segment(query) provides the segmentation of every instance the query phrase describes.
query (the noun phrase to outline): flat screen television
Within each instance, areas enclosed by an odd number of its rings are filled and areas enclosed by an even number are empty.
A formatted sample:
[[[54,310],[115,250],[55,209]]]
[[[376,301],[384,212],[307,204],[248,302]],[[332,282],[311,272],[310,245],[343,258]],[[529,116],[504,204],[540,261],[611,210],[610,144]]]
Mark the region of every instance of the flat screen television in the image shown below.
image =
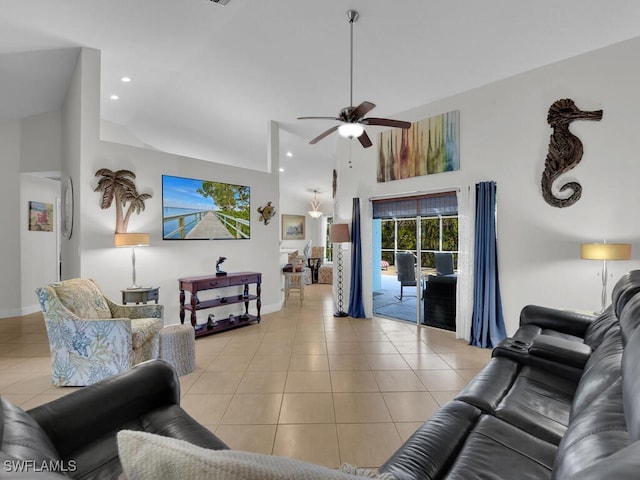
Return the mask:
[[[162,175],[163,240],[201,240],[250,239],[250,187],[213,181]]]

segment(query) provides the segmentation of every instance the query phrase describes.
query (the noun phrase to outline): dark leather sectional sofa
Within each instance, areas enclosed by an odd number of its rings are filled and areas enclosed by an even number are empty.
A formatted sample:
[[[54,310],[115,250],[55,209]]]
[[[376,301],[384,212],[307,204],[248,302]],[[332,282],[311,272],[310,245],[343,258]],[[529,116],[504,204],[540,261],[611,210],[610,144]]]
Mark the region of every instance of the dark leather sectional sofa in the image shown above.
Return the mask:
[[[516,334],[494,349],[493,357],[456,398],[439,409],[380,469],[399,479],[519,479],[623,480],[640,478],[640,328],[640,270],[624,275],[612,292],[612,305],[597,317],[530,305],[522,310],[520,326]],[[160,361],[151,361],[137,366],[125,373],[98,383],[26,412],[1,399],[0,408],[0,460],[5,466],[22,459],[34,466],[50,460],[74,469],[66,473],[73,478],[117,478],[122,470],[117,455],[116,432],[121,429],[141,430],[181,439],[212,449],[226,448],[225,444],[184,412],[179,405],[179,382],[171,367]],[[61,478],[45,472],[42,477]]]
[[[179,380],[172,367],[158,359],[136,365],[128,371],[79,390],[27,412],[13,405],[4,398],[0,398],[0,478],[53,478],[60,479],[62,475],[85,479],[117,479],[123,471],[118,456],[116,434],[121,429],[143,431],[180,439],[206,448],[219,449],[227,447],[221,440],[187,414],[179,405]]]
[[[525,307],[521,312],[520,327],[512,338],[507,339],[494,349],[492,358],[455,399],[443,406],[381,467],[381,471],[393,474],[398,480],[413,479],[556,479],[595,480],[640,478],[640,330],[640,271],[633,271],[622,277],[613,290],[611,306],[602,314],[596,317],[536,306]]]

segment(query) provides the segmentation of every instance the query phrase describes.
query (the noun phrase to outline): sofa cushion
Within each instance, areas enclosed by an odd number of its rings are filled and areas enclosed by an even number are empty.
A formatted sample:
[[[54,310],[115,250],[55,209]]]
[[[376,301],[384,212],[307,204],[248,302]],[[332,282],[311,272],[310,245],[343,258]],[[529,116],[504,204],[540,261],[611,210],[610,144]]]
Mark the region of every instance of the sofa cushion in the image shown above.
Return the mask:
[[[51,285],[63,305],[74,314],[83,319],[105,319],[112,318],[111,312],[107,303],[102,293],[97,286],[92,280],[76,278]]]
[[[591,325],[587,328],[584,339],[584,343],[588,345],[593,349],[597,349],[608,335],[610,334],[611,329],[619,329],[619,323],[617,318],[614,313],[613,308],[610,306],[591,323]]]
[[[592,465],[586,468],[580,470],[576,473],[562,480],[601,480],[605,479],[626,480],[637,480],[640,469],[640,442],[636,442],[628,446]]]
[[[128,478],[139,480],[155,480],[161,478],[183,478],[193,480],[264,480],[346,480],[360,478],[379,478],[383,480],[394,480],[389,474],[375,475],[371,472],[348,466],[345,470],[359,474],[346,473],[326,467],[288,458],[233,450],[210,450],[179,440],[147,433],[124,430],[118,433],[118,448],[124,471]]]
[[[622,341],[619,327],[610,328],[610,332],[601,345],[592,354],[585,366],[573,399],[570,417],[570,421],[595,399],[604,390],[620,378],[621,372],[621,365],[623,352]]]
[[[18,460],[32,460],[38,463],[45,462],[53,462],[59,459],[58,452],[38,423],[27,413],[4,398],[0,398],[0,418],[3,422],[0,426],[0,448],[3,453]]]
[[[635,442],[640,441],[640,329],[637,329],[633,335],[628,341],[623,355],[622,368],[624,407],[625,416],[627,427],[629,433],[630,441]]]
[[[617,318],[621,318],[622,313],[627,304],[636,294],[640,292],[640,270],[634,270],[624,274],[616,283],[612,291],[612,307]]]
[[[471,478],[479,478],[513,480],[541,480],[550,478],[554,459],[557,451],[557,447],[490,415],[482,415],[477,425],[469,435],[459,454],[455,459],[451,468],[447,473],[446,478],[460,480]]]
[[[500,418],[550,443],[557,445],[566,431],[568,424],[572,400],[576,386],[574,382],[539,369],[528,367],[523,367],[509,392],[496,408],[495,415]]]
[[[607,457],[624,448],[628,445],[628,435],[624,416],[622,396],[622,382],[620,378],[607,389],[600,391],[600,395],[572,419],[568,429],[560,444],[552,478],[563,479],[593,465],[602,459]]]
[[[627,342],[640,325],[640,295],[637,295],[628,301],[622,311],[619,322],[622,333],[623,342]]]

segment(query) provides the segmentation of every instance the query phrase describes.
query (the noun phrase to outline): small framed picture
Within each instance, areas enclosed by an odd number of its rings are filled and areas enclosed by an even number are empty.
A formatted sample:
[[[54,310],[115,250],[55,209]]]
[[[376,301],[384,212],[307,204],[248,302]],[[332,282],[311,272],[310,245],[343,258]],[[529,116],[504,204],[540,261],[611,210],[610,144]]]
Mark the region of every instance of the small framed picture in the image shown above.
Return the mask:
[[[53,204],[31,201],[29,203],[29,230],[34,231],[38,231],[53,232]]]
[[[305,216],[301,215],[296,215],[282,214],[282,240],[305,240]]]

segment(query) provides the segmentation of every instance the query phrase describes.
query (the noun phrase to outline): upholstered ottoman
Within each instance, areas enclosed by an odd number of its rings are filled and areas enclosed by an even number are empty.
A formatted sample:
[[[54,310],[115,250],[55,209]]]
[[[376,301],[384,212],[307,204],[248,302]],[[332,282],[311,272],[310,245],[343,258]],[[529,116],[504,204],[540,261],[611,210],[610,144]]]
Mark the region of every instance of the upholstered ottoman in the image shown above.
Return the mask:
[[[333,264],[328,265],[323,265],[319,267],[318,274],[318,283],[323,284],[333,284]]]
[[[179,376],[191,373],[195,368],[195,333],[193,327],[189,324],[178,324],[165,327],[160,330],[160,358],[173,366]]]

